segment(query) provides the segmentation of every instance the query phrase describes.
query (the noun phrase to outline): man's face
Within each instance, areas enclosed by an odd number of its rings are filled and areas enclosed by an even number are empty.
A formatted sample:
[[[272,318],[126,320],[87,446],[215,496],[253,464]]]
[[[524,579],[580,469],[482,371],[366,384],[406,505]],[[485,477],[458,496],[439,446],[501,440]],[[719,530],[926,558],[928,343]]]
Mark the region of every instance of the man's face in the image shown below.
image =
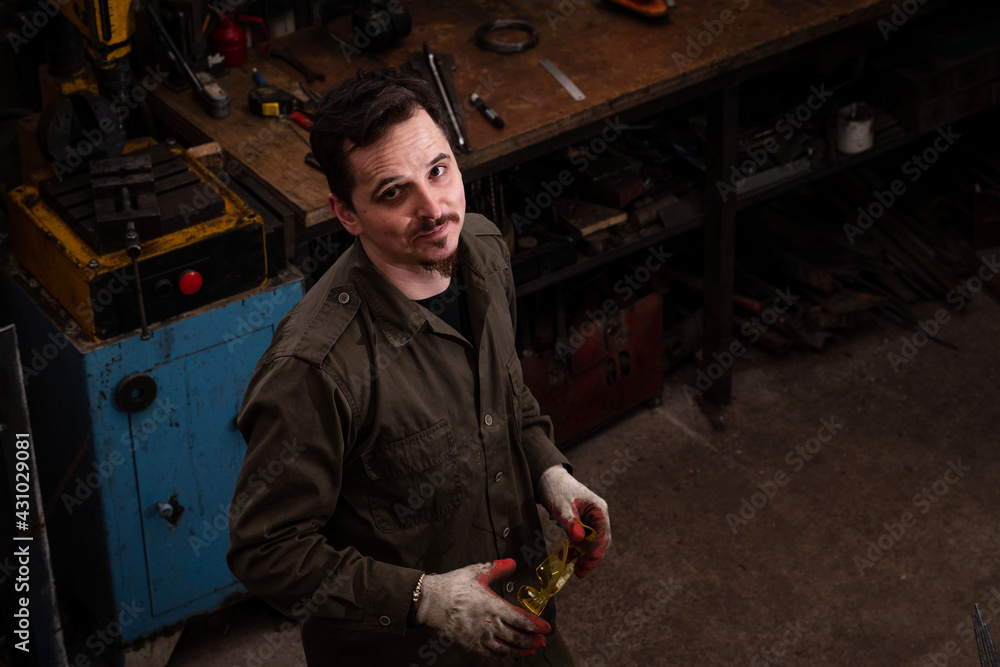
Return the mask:
[[[464,221],[465,195],[461,174],[447,138],[424,110],[420,109],[413,117],[397,125],[378,143],[354,150],[348,157],[356,181],[352,195],[354,211],[349,211],[344,203],[331,194],[330,205],[348,232],[359,237],[367,254],[380,269],[386,265],[409,270],[418,267],[430,270],[447,266],[457,250],[459,234]]]

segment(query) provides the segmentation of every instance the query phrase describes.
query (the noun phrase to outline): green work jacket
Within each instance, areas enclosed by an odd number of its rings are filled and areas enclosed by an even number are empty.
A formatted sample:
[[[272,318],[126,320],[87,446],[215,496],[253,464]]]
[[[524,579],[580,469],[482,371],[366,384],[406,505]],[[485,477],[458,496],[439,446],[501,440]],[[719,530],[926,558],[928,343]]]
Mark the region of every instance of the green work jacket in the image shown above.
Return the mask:
[[[482,215],[466,215],[458,246],[474,340],[468,341],[437,316],[405,296],[378,271],[356,241],[281,322],[249,383],[237,421],[248,447],[234,493],[230,524],[229,567],[246,588],[295,620],[305,623],[303,637],[310,665],[476,665],[480,658],[442,642],[431,628],[406,626],[412,592],[421,573],[442,573],[475,563],[514,557],[518,570],[510,579],[494,585],[495,592],[516,605],[519,585],[531,582],[546,550],[536,503],[537,482],[547,467],[569,463],[554,445],[551,422],[524,383],[515,346],[515,292],[507,249],[497,228]],[[337,655],[311,656],[306,636],[327,638],[323,645]]]

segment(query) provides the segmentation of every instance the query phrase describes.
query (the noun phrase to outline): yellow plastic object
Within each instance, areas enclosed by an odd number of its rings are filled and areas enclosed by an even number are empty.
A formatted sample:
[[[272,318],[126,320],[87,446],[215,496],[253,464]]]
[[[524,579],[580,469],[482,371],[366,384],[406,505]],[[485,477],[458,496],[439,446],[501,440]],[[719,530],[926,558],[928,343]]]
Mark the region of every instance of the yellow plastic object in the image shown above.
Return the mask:
[[[536,569],[536,575],[541,585],[540,590],[527,585],[522,585],[517,594],[519,602],[529,611],[538,616],[542,613],[551,597],[558,593],[574,572],[576,562],[585,551],[581,546],[570,545],[568,539],[563,539],[562,549],[549,555]],[[579,522],[576,522],[585,529],[585,542],[590,543],[594,541],[596,534],[595,530]]]

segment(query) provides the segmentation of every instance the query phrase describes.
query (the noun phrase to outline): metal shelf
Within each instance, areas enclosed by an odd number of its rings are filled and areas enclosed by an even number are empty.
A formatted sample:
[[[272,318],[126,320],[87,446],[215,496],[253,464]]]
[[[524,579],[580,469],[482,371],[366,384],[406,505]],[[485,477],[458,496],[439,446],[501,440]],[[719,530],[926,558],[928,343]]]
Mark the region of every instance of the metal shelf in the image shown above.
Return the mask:
[[[518,297],[530,294],[606,264],[700,226],[704,223],[704,212],[677,224],[593,257],[582,257],[572,265],[546,274],[517,286]],[[806,184],[822,179],[890,152],[931,134],[931,131],[921,134],[909,133],[896,139],[876,145],[864,152],[855,155],[840,157],[819,168],[738,197],[736,203],[737,211],[764,202]]]
[[[929,133],[919,135],[911,133],[899,138],[874,146],[870,149],[856,155],[840,157],[818,168],[737,197],[737,211],[755,205],[801,186],[829,176],[848,168],[853,167],[913,142]]]
[[[593,257],[580,257],[574,264],[543,275],[533,280],[517,285],[516,291],[519,298],[599,267],[682,233],[701,226],[704,221],[704,214],[700,211],[688,217],[671,223],[669,229],[665,228],[655,231],[651,234]]]

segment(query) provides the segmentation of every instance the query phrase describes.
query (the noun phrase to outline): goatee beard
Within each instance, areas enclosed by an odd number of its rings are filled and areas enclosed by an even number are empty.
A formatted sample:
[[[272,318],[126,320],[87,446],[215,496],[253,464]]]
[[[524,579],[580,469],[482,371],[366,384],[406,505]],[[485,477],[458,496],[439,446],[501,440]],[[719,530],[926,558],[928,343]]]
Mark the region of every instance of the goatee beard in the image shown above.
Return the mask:
[[[432,262],[421,262],[422,267],[429,272],[437,272],[442,276],[450,280],[453,276],[458,264],[457,249],[448,256]],[[428,219],[412,234],[410,243],[411,247],[418,236],[431,232],[440,226],[449,222],[458,223],[460,219],[459,213],[452,212],[435,219]],[[432,245],[439,248],[444,248],[448,241],[446,237],[433,242]]]
[[[421,264],[426,271],[431,272],[437,271],[442,276],[450,280],[453,276],[458,265],[458,254],[457,250],[445,258],[432,262],[426,262]]]

